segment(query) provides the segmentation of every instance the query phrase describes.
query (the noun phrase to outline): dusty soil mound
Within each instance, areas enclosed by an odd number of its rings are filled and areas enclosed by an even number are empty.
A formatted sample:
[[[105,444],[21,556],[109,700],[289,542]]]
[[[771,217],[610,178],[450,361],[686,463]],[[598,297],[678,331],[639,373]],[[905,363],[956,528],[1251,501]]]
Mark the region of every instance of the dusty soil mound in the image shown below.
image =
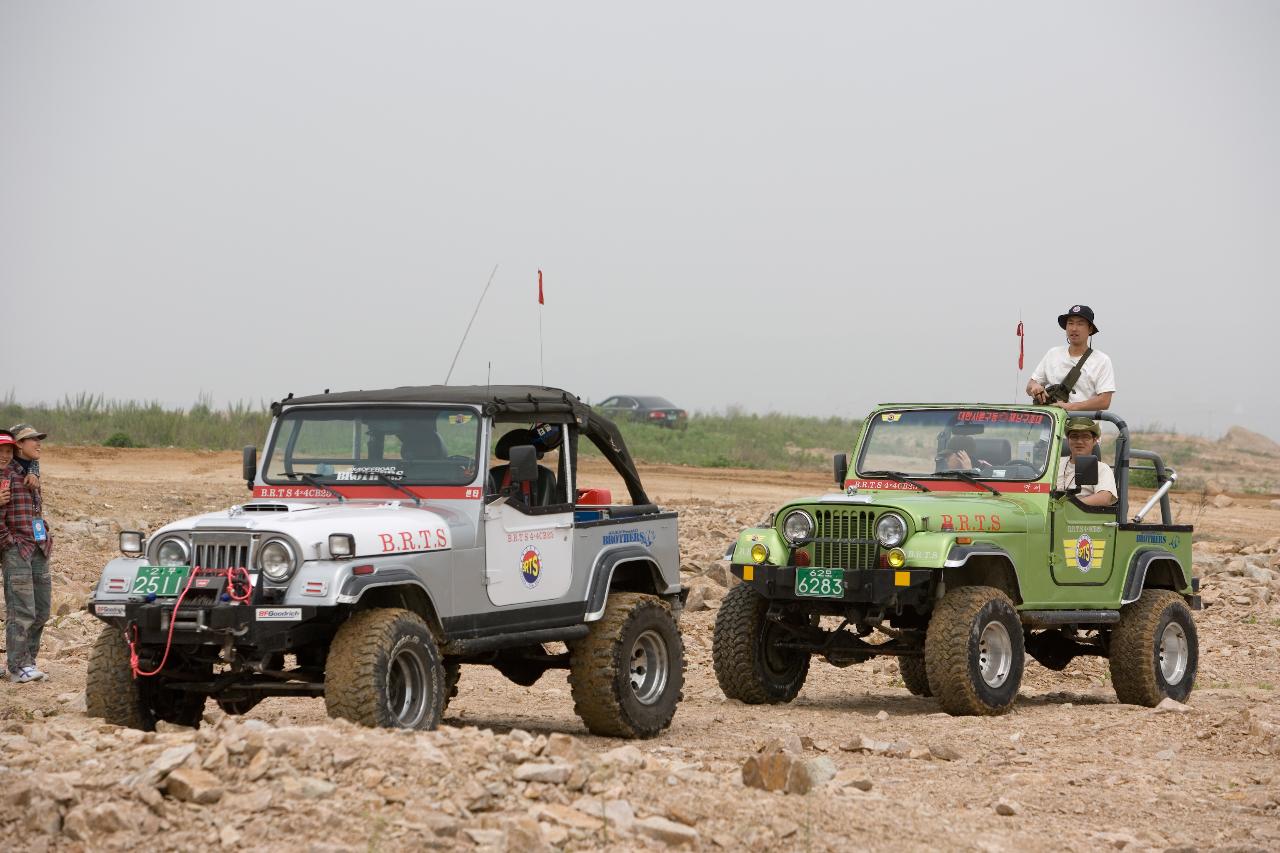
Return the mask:
[[[1232,426],[1220,441],[1227,446],[1233,449],[1251,453],[1257,453],[1272,456],[1280,456],[1280,444],[1265,436],[1239,426]]]

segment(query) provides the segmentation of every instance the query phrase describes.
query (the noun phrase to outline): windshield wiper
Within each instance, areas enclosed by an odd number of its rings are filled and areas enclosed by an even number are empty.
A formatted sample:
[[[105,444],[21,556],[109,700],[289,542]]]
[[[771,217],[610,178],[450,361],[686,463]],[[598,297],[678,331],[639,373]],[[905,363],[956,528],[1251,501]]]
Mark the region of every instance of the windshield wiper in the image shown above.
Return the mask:
[[[859,476],[866,477],[882,477],[913,486],[924,492],[929,492],[932,490],[921,483],[913,479],[906,477],[903,473],[889,470],[873,470],[871,471],[859,472]]]
[[[998,496],[1000,492],[989,484],[981,481],[978,477],[971,473],[965,471],[951,470],[952,471],[935,472],[934,477],[953,477],[962,480],[980,488],[985,489]]]
[[[323,483],[312,474],[306,473],[286,472],[282,475],[289,479],[300,479],[312,486],[321,489],[330,493],[337,497],[340,502],[345,502],[347,498],[335,489]]]
[[[381,482],[401,492],[414,501],[417,506],[421,506],[421,499],[416,495],[381,471],[369,471],[368,473],[373,475]]]

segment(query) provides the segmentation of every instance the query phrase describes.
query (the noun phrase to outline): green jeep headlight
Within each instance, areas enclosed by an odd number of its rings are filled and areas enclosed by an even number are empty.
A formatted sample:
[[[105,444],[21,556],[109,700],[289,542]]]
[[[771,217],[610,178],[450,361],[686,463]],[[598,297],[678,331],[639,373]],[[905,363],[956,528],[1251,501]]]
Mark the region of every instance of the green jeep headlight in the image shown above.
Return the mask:
[[[788,514],[783,521],[783,535],[792,546],[796,545],[811,538],[815,529],[814,520],[808,513],[801,510],[797,510]]]
[[[881,516],[876,525],[876,537],[881,546],[888,548],[894,548],[902,544],[905,540],[907,532],[907,526],[903,517],[892,511]]]

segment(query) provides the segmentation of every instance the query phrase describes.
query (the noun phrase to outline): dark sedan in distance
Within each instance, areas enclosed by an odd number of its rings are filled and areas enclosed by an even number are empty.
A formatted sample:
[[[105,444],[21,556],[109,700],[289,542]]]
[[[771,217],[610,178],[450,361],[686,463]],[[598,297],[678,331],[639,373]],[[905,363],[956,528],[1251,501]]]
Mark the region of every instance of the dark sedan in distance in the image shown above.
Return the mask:
[[[614,419],[625,418],[634,421],[648,423],[673,429],[683,429],[687,427],[688,415],[686,411],[676,406],[665,398],[657,396],[620,395],[607,398],[595,407]]]

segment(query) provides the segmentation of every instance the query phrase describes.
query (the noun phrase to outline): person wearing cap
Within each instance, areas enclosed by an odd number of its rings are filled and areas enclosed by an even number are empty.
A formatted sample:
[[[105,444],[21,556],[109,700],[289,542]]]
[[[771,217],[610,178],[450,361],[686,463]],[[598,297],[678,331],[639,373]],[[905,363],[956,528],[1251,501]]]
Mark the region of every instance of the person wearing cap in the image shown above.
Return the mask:
[[[42,633],[50,613],[51,585],[49,565],[52,543],[44,518],[41,491],[30,487],[27,482],[32,466],[39,461],[43,441],[47,436],[28,425],[24,425],[12,435],[12,455],[0,471],[0,481],[8,485],[9,502],[0,508],[0,565],[3,569],[6,616],[7,667],[10,680],[18,684],[42,680],[47,676],[35,666]]]
[[[1100,440],[1100,429],[1096,422],[1084,416],[1073,416],[1067,420],[1066,428],[1069,454],[1061,458],[1056,486],[1064,491],[1075,487],[1075,457],[1092,455]],[[1099,460],[1097,484],[1081,486],[1076,496],[1081,503],[1094,506],[1110,506],[1116,503],[1118,492],[1114,473],[1109,465]]]
[[[12,461],[16,445],[12,432],[0,428],[0,472]],[[11,501],[10,485],[8,479],[0,478],[0,509]]]
[[[1036,403],[1047,404],[1046,387],[1064,382],[1068,375],[1085,354],[1089,353],[1070,392],[1068,401],[1052,403],[1069,411],[1097,411],[1109,409],[1115,389],[1115,379],[1111,359],[1103,353],[1091,349],[1090,338],[1098,333],[1092,309],[1086,305],[1074,305],[1058,318],[1059,325],[1066,331],[1067,345],[1051,348],[1041,360],[1033,372],[1025,391]]]
[[[29,488],[39,490],[40,486],[40,470],[38,460],[33,460],[30,465],[28,473],[25,480]],[[24,423],[13,425],[9,430],[0,430],[2,432],[11,436],[23,430],[30,430],[35,433],[34,429],[31,425]]]

